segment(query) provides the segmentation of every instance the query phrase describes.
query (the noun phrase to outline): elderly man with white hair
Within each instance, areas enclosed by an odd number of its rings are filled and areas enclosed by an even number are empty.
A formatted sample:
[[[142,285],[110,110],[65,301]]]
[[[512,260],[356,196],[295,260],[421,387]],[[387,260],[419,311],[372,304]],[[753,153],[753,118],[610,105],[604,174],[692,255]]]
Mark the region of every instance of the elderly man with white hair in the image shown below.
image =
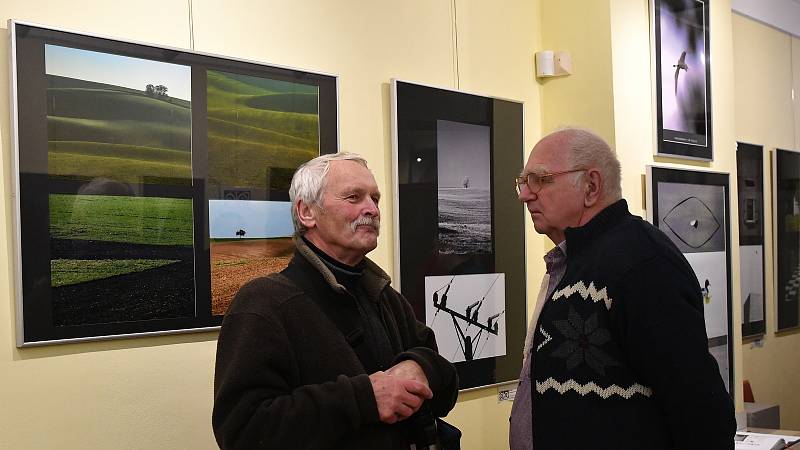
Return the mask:
[[[408,302],[390,286],[389,276],[365,256],[376,247],[380,224],[380,191],[364,159],[353,153],[323,155],[302,165],[294,175],[290,191],[296,250],[289,265],[284,271],[254,280],[241,288],[224,319],[218,343],[214,390],[215,394],[212,424],[220,448],[405,449],[435,437],[434,418],[444,416],[453,408],[459,390],[455,367],[438,354],[433,331],[417,320]]]
[[[585,129],[568,128],[547,135],[536,144],[522,173],[516,179],[518,196],[530,214],[536,232],[548,236],[555,246],[545,257],[547,272],[526,340],[523,368],[510,419],[510,446],[512,450],[541,449],[732,449],[736,426],[732,399],[727,393],[716,362],[709,352],[699,282],[685,257],[661,230],[630,213],[621,193],[619,161],[604,139]]]

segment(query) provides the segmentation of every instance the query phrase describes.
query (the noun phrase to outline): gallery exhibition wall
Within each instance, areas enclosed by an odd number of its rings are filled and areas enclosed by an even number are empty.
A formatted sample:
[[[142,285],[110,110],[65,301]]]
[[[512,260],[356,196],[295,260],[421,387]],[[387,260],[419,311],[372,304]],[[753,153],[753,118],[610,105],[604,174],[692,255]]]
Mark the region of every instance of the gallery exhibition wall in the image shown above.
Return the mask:
[[[533,55],[539,47],[538,2],[512,1],[497,5],[480,2],[324,2],[218,2],[182,1],[143,2],[126,8],[109,1],[87,2],[78,8],[58,2],[4,2],[0,8],[2,35],[0,43],[0,120],[3,203],[0,224],[0,320],[3,324],[0,340],[0,448],[215,448],[210,422],[217,332],[212,332],[26,348],[15,347],[15,266],[13,254],[13,149],[10,139],[8,18],[73,31],[180,48],[338,75],[339,148],[362,153],[368,160],[383,193],[384,218],[380,246],[370,256],[391,274],[393,260],[391,198],[390,80],[394,78],[511,99],[524,102],[526,149],[539,134],[539,88],[534,76]],[[510,402],[497,403],[497,388],[464,393],[451,418],[464,431],[466,448],[490,448],[506,440]],[[528,280],[540,277],[543,271],[530,265]],[[509,180],[508,195],[516,195]]]
[[[543,134],[563,125],[583,126],[596,130],[614,146],[622,162],[623,190],[633,213],[645,216],[644,173],[648,164],[736,173],[736,140],[798,150],[796,110],[780,92],[798,79],[798,69],[786,61],[800,61],[797,39],[731,13],[729,1],[714,0],[711,8],[712,98],[714,161],[695,162],[655,156],[649,9],[647,0],[482,2],[477,0],[386,2],[266,1],[147,1],[124,8],[116,2],[94,0],[76,6],[55,1],[9,1],[0,6],[0,191],[0,330],[0,448],[215,448],[210,422],[217,331],[23,348],[16,347],[16,264],[14,254],[14,151],[10,135],[8,18],[73,31],[268,63],[338,76],[339,148],[364,154],[383,193],[381,242],[370,257],[393,274],[396,246],[392,241],[392,158],[390,82],[391,78],[524,102],[524,154],[519,155],[520,166],[530,149]],[[742,411],[740,380],[750,378],[758,401],[780,402],[783,427],[800,429],[800,400],[796,384],[779,374],[800,370],[791,353],[798,340],[797,334],[775,336],[769,308],[764,347],[742,342],[738,331],[733,335],[736,410]],[[462,443],[465,449],[502,448],[507,441],[510,401],[498,401],[497,386],[463,392],[449,419],[465,433]],[[526,287],[530,312],[545,268],[541,256],[552,244],[536,233],[526,217]],[[536,79],[533,53],[545,49],[570,51],[574,73],[564,78]],[[737,55],[752,52],[753,45],[764,64],[783,68],[777,79],[759,70],[762,64],[744,65]],[[738,254],[732,253],[732,273],[739,273]],[[739,304],[737,277],[733,277],[734,304]],[[782,102],[772,100],[759,89],[770,89]],[[517,173],[508,173],[508,195],[515,195],[510,179]],[[733,322],[740,323],[740,310],[733,307]],[[738,236],[737,222],[731,221],[731,235]],[[743,108],[752,115],[744,119],[738,114]],[[769,253],[765,273],[772,274]],[[732,201],[731,217],[738,212]],[[772,127],[780,122],[780,134]],[[739,91],[749,94],[741,101]]]
[[[733,31],[735,98],[735,128],[737,141],[764,146],[765,180],[770,180],[775,176],[770,167],[770,155],[777,149],[800,150],[800,111],[798,107],[798,93],[800,89],[800,39],[744,16],[733,14]],[[800,371],[800,360],[795,356],[800,342],[800,333],[789,331],[777,333],[776,304],[782,297],[769,287],[765,292],[766,312],[766,332],[761,339],[745,339],[742,346],[742,377],[750,382],[756,402],[780,404],[781,427],[792,429],[800,428],[800,379],[787,375]],[[774,221],[774,202],[768,201],[775,196],[772,183],[767,182],[765,188],[765,273],[768,287],[776,270],[773,263],[777,232],[773,233],[781,224]]]

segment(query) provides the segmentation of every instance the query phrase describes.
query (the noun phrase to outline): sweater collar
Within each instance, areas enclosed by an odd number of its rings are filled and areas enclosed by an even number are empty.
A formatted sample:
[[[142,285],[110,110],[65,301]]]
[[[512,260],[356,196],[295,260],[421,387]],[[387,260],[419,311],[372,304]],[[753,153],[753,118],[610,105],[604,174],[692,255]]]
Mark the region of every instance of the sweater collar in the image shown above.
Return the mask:
[[[301,236],[303,243],[314,252],[333,274],[337,282],[352,292],[354,292],[363,273],[365,264],[363,260],[355,266],[351,266],[341,262],[332,257],[316,246],[310,241],[303,236]]]
[[[577,254],[581,251],[594,239],[626,218],[631,216],[626,200],[622,199],[608,206],[583,226],[575,228],[568,227],[565,231],[567,246],[571,255]]]
[[[335,276],[331,270],[322,260],[306,243],[300,234],[293,235],[293,241],[296,247],[296,253],[295,258],[301,257],[304,262],[308,264],[320,274],[327,285],[336,292],[343,293],[347,292],[346,288],[338,282]],[[391,282],[391,278],[378,266],[367,257],[358,265],[363,267],[363,273],[361,277],[362,287],[369,299],[376,300],[384,288]]]

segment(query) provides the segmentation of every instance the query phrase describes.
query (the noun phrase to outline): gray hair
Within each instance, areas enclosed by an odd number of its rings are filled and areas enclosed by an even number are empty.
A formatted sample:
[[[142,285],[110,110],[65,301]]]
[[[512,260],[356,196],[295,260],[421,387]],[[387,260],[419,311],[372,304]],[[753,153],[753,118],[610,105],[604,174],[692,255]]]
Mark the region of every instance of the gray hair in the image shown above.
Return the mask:
[[[567,145],[567,155],[570,166],[576,168],[597,168],[603,179],[603,197],[609,201],[615,201],[622,198],[621,187],[621,165],[616,155],[603,138],[588,129],[568,127],[550,134],[565,134]]]
[[[355,153],[341,152],[340,153],[326,154],[315,158],[301,165],[294,174],[291,183],[289,194],[291,205],[291,215],[295,230],[299,235],[304,233],[308,230],[299,220],[297,212],[297,199],[310,206],[321,206],[328,172],[332,161],[354,161],[367,168],[367,160]]]

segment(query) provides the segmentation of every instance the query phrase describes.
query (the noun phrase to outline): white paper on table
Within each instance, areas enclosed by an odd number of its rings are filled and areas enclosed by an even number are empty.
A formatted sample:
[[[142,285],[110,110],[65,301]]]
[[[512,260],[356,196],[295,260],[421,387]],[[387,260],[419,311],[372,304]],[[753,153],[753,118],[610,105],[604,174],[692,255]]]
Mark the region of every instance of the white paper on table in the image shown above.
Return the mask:
[[[800,436],[787,436],[783,435],[767,434],[744,432],[737,432],[734,439],[735,446],[735,450],[776,450],[785,448],[787,442],[792,443],[800,439]]]

